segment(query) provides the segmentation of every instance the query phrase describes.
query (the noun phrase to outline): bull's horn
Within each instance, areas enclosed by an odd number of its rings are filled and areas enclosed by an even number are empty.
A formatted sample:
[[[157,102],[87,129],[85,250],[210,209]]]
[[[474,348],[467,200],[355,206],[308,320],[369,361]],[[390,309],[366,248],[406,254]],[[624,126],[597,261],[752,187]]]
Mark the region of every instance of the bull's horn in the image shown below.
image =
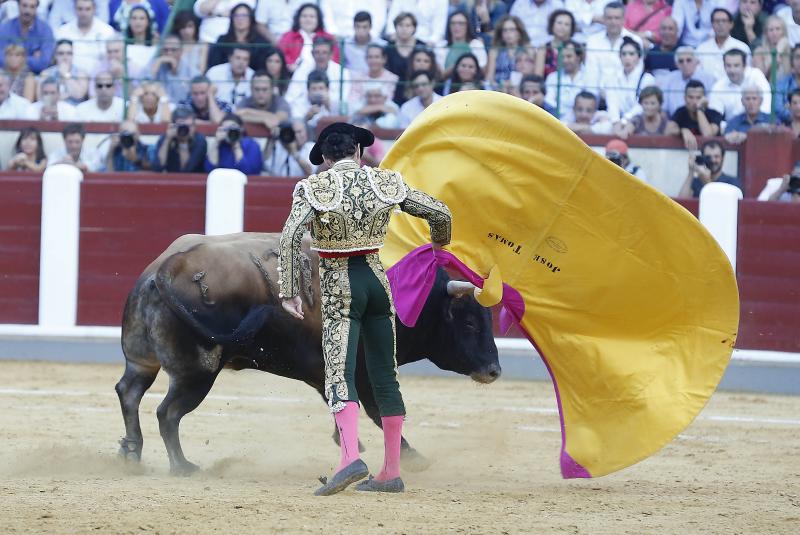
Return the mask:
[[[450,296],[455,298],[462,297],[467,295],[474,294],[476,286],[469,282],[461,281],[449,281],[447,284],[447,292]]]

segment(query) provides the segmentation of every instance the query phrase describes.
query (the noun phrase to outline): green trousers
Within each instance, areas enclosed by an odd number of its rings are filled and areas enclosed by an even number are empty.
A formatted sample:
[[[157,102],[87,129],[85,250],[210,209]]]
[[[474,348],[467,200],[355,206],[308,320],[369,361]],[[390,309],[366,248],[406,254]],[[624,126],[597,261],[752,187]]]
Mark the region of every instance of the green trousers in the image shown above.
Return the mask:
[[[395,337],[394,308],[388,283],[377,253],[341,258],[320,258],[320,272],[322,303],[322,345],[325,362],[325,391],[332,412],[337,412],[344,408],[344,401],[359,401],[355,383],[356,358],[358,349],[359,339],[363,339],[367,371],[375,399],[381,416],[405,415],[405,410],[397,379],[397,367],[395,355]]]

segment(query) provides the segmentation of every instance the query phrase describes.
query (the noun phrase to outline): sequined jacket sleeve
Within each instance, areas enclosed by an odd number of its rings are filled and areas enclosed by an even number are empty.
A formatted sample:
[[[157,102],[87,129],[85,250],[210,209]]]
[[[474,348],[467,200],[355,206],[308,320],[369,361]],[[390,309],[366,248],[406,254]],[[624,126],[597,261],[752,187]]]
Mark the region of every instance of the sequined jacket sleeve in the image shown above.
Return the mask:
[[[451,214],[449,208],[442,202],[421,191],[409,187],[405,200],[400,203],[401,210],[413,216],[426,219],[430,226],[431,240],[442,245],[449,243],[451,238]]]
[[[314,211],[304,195],[302,182],[295,189],[291,210],[283,229],[280,241],[280,268],[279,278],[280,298],[289,299],[296,296],[300,293],[300,275],[301,271],[300,248],[305,226],[314,217]]]

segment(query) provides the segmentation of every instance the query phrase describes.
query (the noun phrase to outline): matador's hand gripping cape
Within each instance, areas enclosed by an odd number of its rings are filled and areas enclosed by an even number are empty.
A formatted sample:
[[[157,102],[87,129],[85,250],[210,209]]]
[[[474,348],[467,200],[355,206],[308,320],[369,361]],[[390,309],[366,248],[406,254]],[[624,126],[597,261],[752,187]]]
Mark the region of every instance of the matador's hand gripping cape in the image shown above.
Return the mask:
[[[450,265],[483,290],[477,299],[486,306],[502,303],[501,321],[515,321],[541,354],[554,383],[562,430],[561,471],[565,478],[602,476],[648,457],[688,426],[714,392],[730,358],[738,327],[739,307],[736,280],[729,261],[708,232],[681,206],[598,155],[548,113],[520,99],[489,91],[468,91],[450,95],[424,110],[393,146],[381,165],[401,172],[410,186],[418,188],[447,203],[453,215],[452,241],[445,252],[432,254],[426,222],[400,214],[393,218],[381,257],[387,268],[400,321],[413,325],[429,290],[436,265]]]

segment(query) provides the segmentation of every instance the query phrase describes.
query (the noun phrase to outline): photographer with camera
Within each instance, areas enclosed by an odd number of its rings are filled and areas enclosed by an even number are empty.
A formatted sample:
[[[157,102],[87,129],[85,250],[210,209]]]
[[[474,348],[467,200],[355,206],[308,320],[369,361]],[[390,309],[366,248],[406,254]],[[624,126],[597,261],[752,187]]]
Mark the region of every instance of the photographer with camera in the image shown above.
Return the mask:
[[[782,182],[778,189],[769,196],[768,201],[774,201],[800,203],[800,161],[796,162],[791,174],[787,174],[782,177]]]
[[[148,146],[141,142],[139,136],[138,128],[135,122],[131,121],[125,121],[120,124],[120,132],[112,135],[106,159],[106,167],[107,171],[126,172],[146,170],[150,168],[150,163],[147,157],[148,151]]]
[[[195,131],[195,114],[190,107],[178,107],[172,114],[172,121],[168,126],[165,134],[160,137],[155,148],[155,154],[151,162],[151,168],[155,171],[165,171],[171,173],[204,173],[204,162],[207,150],[207,145],[205,137]]]
[[[703,144],[699,156],[690,151],[687,177],[677,197],[698,197],[702,188],[710,182],[719,182],[731,184],[743,190],[742,186],[738,178],[727,175],[722,172],[725,150],[721,143],[716,140],[709,140]]]
[[[639,166],[632,163],[629,158],[628,151],[628,145],[623,141],[619,139],[613,139],[606,144],[605,149],[605,155],[608,160],[645,182],[647,182],[647,177],[645,171]]]
[[[215,137],[209,145],[205,162],[205,171],[209,172],[218,168],[236,169],[247,175],[256,175],[261,172],[263,161],[260,147],[254,139],[246,137],[241,118],[234,114],[230,113],[225,115],[222,122],[216,131]]]
[[[272,131],[272,135],[268,139],[263,153],[264,163],[263,170],[265,174],[272,176],[291,177],[306,177],[314,172],[313,167],[309,159],[311,150],[314,144],[309,139],[307,128],[303,121],[296,119],[292,121],[284,121]]]

